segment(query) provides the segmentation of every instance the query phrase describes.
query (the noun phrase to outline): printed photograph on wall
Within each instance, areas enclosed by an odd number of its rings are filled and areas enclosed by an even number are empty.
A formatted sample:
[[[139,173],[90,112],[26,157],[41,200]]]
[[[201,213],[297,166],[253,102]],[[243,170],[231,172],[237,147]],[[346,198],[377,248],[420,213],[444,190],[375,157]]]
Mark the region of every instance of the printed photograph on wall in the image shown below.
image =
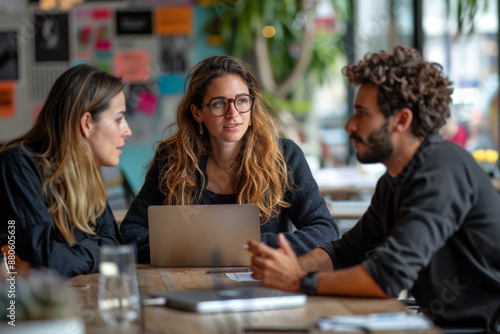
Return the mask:
[[[34,14],[35,38],[35,59],[37,62],[42,61],[69,61],[68,19],[68,14],[49,14],[46,13],[42,14]]]
[[[71,12],[71,17],[72,25],[74,29],[75,41],[72,45],[72,51],[76,59],[88,61],[100,57],[99,61],[106,57],[96,56],[99,54],[107,54],[112,53],[113,44],[112,37],[112,27],[114,20],[114,12],[109,8],[77,8]]]
[[[17,31],[0,31],[0,80],[16,80],[19,78],[18,59],[17,36]]]
[[[160,67],[162,73],[175,73],[187,71],[192,65],[192,59],[190,50],[193,50],[191,36],[161,36]]]
[[[116,35],[152,35],[152,15],[151,11],[116,11]]]

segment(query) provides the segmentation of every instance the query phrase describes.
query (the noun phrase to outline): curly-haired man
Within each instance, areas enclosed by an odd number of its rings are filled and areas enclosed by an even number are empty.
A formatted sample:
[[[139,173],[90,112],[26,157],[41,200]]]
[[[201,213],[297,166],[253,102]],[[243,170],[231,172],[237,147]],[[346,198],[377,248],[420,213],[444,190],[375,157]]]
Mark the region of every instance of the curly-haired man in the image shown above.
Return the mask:
[[[345,127],[357,150],[358,161],[365,163],[382,162],[388,169],[378,182],[369,208],[355,227],[338,240],[320,247],[297,259],[283,236],[279,236],[281,250],[275,250],[254,241],[248,242],[249,250],[255,254],[252,258],[253,277],[259,279],[268,286],[311,294],[328,294],[373,297],[396,297],[402,289],[410,289],[421,309],[437,324],[443,326],[473,326],[494,332],[500,331],[500,196],[489,179],[469,153],[454,143],[443,141],[438,132],[448,118],[452,92],[451,83],[443,73],[440,65],[423,61],[418,53],[411,48],[396,47],[392,53],[383,52],[367,55],[357,65],[344,67],[343,72],[350,83],[360,86],[354,105],[355,113]]]

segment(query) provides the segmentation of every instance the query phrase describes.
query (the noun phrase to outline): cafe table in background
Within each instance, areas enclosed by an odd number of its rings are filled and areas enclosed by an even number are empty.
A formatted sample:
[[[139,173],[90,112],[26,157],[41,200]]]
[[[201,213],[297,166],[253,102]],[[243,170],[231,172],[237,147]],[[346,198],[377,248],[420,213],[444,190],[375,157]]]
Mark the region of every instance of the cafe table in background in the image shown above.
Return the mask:
[[[109,328],[100,318],[97,304],[98,274],[75,276],[68,283],[81,298],[81,316],[86,320],[86,334],[129,333],[147,333],[151,334],[166,333],[244,333],[244,328],[250,327],[257,328],[270,327],[276,329],[290,328],[289,333],[295,333],[299,331],[313,333],[322,333],[314,325],[319,317],[338,315],[364,315],[374,313],[387,313],[404,311],[406,305],[394,299],[345,298],[326,296],[309,296],[306,305],[301,307],[239,312],[226,312],[202,314],[174,309],[164,306],[143,306],[142,323],[130,328]],[[239,282],[231,280],[223,273],[207,273],[208,268],[162,268],[139,265],[138,270],[139,287],[141,296],[148,296],[154,292],[167,292],[216,288],[227,288],[243,286],[251,284],[259,286],[259,283]],[[426,334],[443,333],[438,327],[432,329],[415,331],[415,333]],[[408,331],[378,331],[375,333],[411,333]]]
[[[358,197],[361,195],[368,195],[368,200],[374,191],[378,180],[385,171],[380,164],[376,164],[370,169],[368,163],[363,165],[329,168],[314,170],[312,172],[321,193],[326,196],[330,196],[332,200],[344,200]],[[500,192],[500,177],[492,177],[491,180],[494,187]]]

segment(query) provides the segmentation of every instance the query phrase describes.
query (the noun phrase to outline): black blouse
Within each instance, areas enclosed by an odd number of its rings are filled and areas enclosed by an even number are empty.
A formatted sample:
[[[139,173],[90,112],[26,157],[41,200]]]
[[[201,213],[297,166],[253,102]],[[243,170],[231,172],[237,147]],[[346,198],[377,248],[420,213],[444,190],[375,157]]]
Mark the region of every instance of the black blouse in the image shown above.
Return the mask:
[[[236,204],[236,194],[221,194],[215,193],[207,189],[204,189],[200,203],[201,204],[205,205],[216,204]]]
[[[72,246],[68,245],[56,227],[46,205],[42,192],[43,181],[34,158],[19,146],[14,146],[0,152],[0,245],[6,244],[8,240],[14,240],[15,250],[21,260],[29,262],[32,267],[48,267],[67,277],[97,272],[100,256],[100,246],[105,244],[112,245],[120,244],[122,240],[111,209],[108,203],[103,214],[96,219],[95,236],[75,229],[74,234],[77,242]],[[36,148],[32,145],[24,145],[26,149],[33,153]],[[9,224],[16,228],[8,228]]]

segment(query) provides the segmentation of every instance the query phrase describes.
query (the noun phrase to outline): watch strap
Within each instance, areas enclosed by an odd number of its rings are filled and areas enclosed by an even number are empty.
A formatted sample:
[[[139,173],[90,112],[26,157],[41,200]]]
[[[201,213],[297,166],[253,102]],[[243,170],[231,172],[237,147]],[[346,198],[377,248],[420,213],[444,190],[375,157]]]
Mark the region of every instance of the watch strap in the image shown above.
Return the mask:
[[[313,271],[307,273],[304,277],[302,277],[300,285],[300,291],[308,295],[314,295],[316,294],[317,286],[318,286],[317,279],[317,272]]]

